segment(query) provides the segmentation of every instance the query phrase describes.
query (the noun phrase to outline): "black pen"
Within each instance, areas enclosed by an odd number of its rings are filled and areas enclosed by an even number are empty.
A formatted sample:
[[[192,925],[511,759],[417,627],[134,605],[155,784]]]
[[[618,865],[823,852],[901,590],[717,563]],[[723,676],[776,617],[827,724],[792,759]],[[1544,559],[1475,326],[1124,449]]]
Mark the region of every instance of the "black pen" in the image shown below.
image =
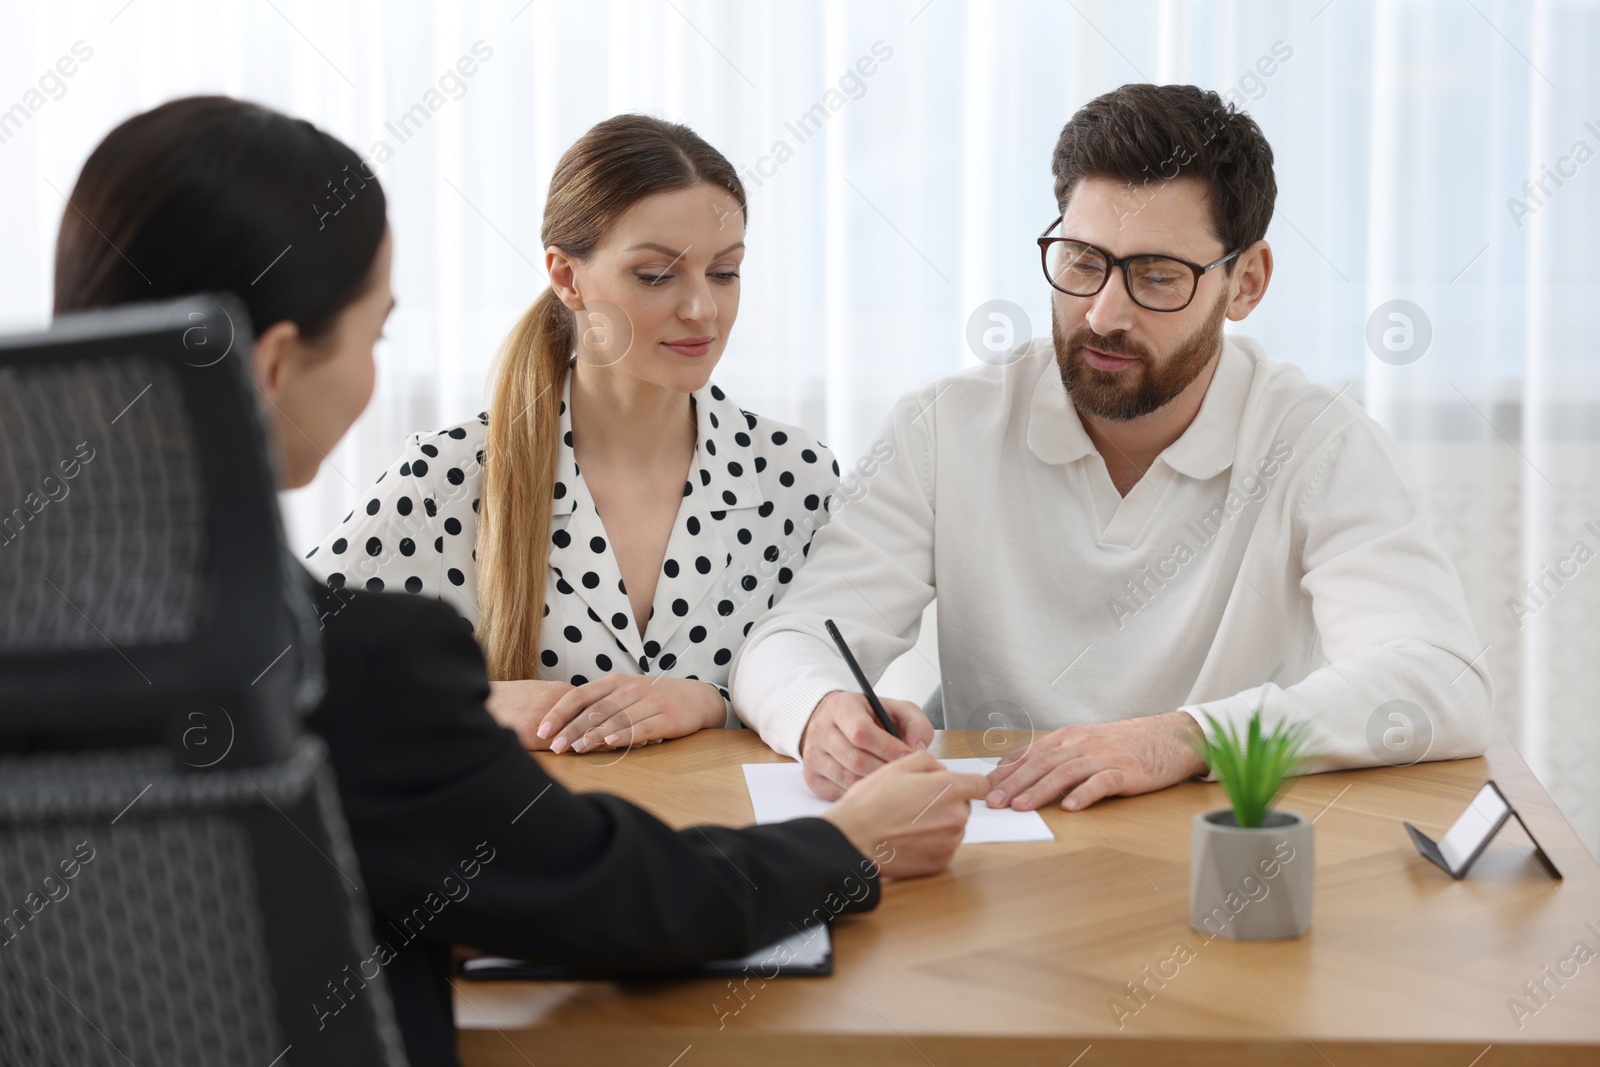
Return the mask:
[[[856,679],[883,729],[899,741],[903,739],[878,698],[833,620],[827,619],[825,626]]]

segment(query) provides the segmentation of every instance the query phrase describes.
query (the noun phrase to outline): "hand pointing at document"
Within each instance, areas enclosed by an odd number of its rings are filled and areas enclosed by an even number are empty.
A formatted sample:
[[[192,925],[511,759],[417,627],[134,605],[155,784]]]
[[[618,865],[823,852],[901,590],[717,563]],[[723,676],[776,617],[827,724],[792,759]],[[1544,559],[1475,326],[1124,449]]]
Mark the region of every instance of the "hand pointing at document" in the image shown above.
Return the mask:
[[[961,842],[971,810],[970,801],[981,799],[989,788],[983,775],[952,773],[927,751],[919,750],[888,763],[855,784],[821,816],[839,828],[857,850],[877,864],[885,877],[909,877],[932,874],[944,869]]]

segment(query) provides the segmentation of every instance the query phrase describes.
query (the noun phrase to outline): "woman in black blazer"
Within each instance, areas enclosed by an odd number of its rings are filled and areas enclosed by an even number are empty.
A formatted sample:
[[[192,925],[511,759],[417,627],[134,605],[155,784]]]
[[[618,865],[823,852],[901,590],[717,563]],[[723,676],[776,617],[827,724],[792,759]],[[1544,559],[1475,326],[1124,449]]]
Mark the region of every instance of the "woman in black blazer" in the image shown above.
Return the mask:
[[[413,1065],[455,1063],[449,975],[451,945],[573,966],[649,971],[748,953],[776,941],[807,917],[870,909],[879,900],[879,877],[929,874],[947,866],[984,779],[947,773],[926,751],[903,758],[863,780],[822,817],[736,830],[712,827],[676,831],[615,796],[572,794],[550,779],[483,707],[489,688],[482,655],[463,619],[439,600],[408,595],[331,589],[307,575],[322,620],[327,694],[306,725],[326,739],[374,916],[374,931]],[[284,489],[304,486],[371,397],[374,345],[393,303],[388,282],[391,247],[384,195],[375,175],[349,148],[308,123],[223,96],[180,99],[131,118],[111,132],[88,158],[65,212],[57,247],[55,311],[61,313],[203,291],[230,290],[246,302],[256,337],[250,360]]]

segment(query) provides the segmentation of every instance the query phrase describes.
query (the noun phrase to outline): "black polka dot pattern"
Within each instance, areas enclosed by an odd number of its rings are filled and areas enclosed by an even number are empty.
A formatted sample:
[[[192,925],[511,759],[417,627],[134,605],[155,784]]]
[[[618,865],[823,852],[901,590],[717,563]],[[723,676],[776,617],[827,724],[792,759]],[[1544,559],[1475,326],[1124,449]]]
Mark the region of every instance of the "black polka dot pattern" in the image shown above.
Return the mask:
[[[628,575],[651,590],[641,633],[609,532],[572,455],[569,376],[560,405],[547,582],[538,662],[541,677],[579,684],[614,673],[706,680],[726,696],[729,664],[754,622],[785,594],[800,571],[816,531],[828,521],[839,469],[830,451],[804,431],[742,410],[715,385],[693,393],[698,443],[659,570],[654,576]],[[305,564],[332,586],[433,596],[447,601],[472,624],[477,621],[475,553],[487,418],[482,414],[440,432],[412,434],[401,457],[360,497],[353,511],[315,548]]]

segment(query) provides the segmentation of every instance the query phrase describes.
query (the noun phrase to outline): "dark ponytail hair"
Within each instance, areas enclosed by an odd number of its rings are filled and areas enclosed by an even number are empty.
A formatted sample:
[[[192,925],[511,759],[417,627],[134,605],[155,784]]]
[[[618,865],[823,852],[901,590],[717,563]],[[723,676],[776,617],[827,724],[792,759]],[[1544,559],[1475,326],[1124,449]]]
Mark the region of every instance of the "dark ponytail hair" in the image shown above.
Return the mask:
[[[326,336],[340,312],[364,293],[386,226],[386,199],[377,178],[352,149],[312,124],[261,106],[221,96],[179,98],[128,119],[109,133],[86,161],[64,212],[57,244],[54,310],[57,314],[208,291],[230,291],[245,303],[256,335],[277,322],[293,321],[308,342]]]

